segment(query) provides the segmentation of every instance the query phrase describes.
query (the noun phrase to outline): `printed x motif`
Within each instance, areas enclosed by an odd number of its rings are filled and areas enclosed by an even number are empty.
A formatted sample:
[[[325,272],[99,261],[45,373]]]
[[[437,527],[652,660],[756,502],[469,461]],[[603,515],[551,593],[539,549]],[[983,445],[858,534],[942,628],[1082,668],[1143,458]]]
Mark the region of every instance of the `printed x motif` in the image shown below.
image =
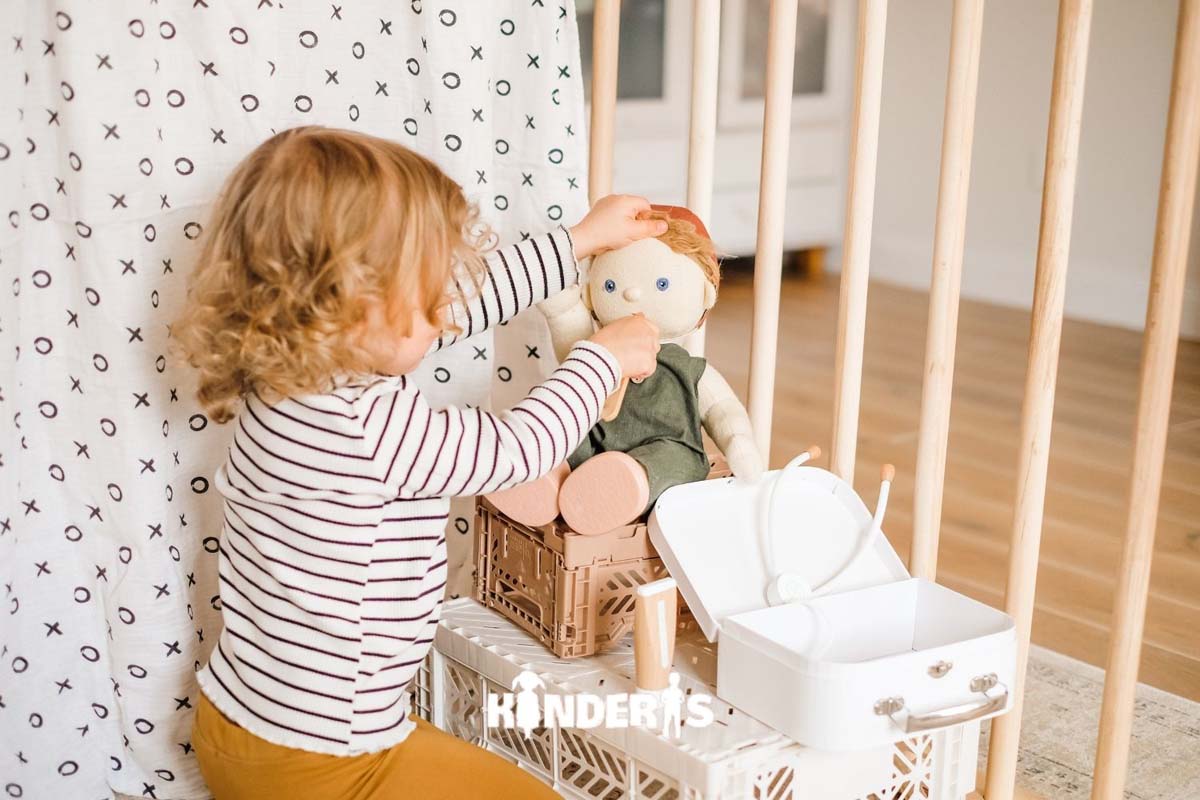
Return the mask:
[[[230,433],[207,419],[194,402],[189,372],[171,360],[169,335],[216,191],[229,171],[249,150],[276,131],[305,123],[344,127],[395,139],[431,157],[464,186],[505,243],[578,219],[586,209],[584,121],[574,10],[570,0],[353,2],[165,0],[122,3],[26,0],[7,7],[0,37],[0,344],[0,573],[0,785],[6,797],[106,797],[111,789],[147,798],[207,797],[193,759],[189,727],[198,696],[193,675],[217,637],[219,620],[215,565],[221,510],[210,480]],[[433,403],[484,403],[493,387],[497,404],[515,399],[550,368],[544,327],[535,311],[498,332],[452,348],[414,376]],[[470,504],[453,508],[450,523],[451,592],[464,593],[470,585]]]

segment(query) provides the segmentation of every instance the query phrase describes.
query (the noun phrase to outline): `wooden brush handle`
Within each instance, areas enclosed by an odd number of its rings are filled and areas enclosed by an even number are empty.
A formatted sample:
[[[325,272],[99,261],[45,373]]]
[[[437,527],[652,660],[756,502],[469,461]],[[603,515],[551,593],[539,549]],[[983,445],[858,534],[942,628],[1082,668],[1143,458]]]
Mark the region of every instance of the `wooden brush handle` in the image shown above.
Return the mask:
[[[604,421],[612,421],[619,414],[629,382],[629,378],[622,378],[620,383],[616,390],[607,399],[602,409],[601,418]]]

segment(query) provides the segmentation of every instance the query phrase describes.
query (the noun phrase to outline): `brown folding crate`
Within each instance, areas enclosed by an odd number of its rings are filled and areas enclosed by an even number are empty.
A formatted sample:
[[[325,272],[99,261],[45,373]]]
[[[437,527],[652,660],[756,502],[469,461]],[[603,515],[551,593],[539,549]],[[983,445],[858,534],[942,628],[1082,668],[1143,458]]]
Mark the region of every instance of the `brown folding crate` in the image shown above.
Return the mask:
[[[584,536],[574,532],[560,520],[535,528],[513,521],[482,497],[478,499],[475,532],[475,599],[521,626],[560,657],[588,656],[618,641],[632,629],[637,586],[668,576],[666,569],[651,544],[645,520],[596,536]],[[722,458],[714,458],[710,479],[730,474]],[[681,619],[686,613],[680,597]]]
[[[632,627],[636,587],[667,575],[665,568],[650,544],[645,523],[627,526],[600,536],[580,536],[558,521],[535,529],[510,519],[481,497],[477,505],[475,598],[520,625],[560,657],[588,656],[623,637]]]

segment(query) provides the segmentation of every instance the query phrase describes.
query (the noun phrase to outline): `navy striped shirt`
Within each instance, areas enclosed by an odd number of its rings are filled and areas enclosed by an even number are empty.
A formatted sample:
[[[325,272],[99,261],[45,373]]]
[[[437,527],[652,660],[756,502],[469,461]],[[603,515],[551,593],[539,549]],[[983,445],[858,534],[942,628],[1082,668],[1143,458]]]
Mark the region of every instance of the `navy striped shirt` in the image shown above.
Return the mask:
[[[407,687],[431,645],[446,582],[445,530],[450,497],[492,492],[532,479],[566,458],[596,422],[604,401],[619,382],[619,367],[608,350],[582,341],[550,377],[510,410],[495,414],[476,409],[433,409],[407,378],[379,376],[350,383],[324,394],[288,398],[272,405],[250,396],[238,417],[227,459],[215,477],[224,499],[224,522],[219,555],[219,581],[224,630],[199,679],[205,693],[226,716],[259,737],[284,746],[343,756],[376,751],[403,741],[412,727]],[[565,230],[494,252],[479,294],[456,310],[461,339],[509,318],[527,306],[578,281],[578,271]]]

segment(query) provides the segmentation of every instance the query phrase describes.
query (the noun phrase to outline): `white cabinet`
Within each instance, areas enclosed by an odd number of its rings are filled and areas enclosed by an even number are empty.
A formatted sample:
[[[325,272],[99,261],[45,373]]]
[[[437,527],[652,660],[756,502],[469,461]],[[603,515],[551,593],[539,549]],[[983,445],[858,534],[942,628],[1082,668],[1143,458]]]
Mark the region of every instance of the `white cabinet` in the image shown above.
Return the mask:
[[[853,79],[854,3],[849,0],[799,0],[792,123],[789,164],[778,166],[789,174],[784,247],[791,249],[831,246],[840,242],[845,198],[845,178]],[[692,4],[686,0],[622,0],[621,14],[614,190],[643,194],[657,202],[683,203],[685,197],[691,53]],[[759,176],[768,0],[725,0],[722,4],[718,121],[713,217],[710,227],[718,247],[727,254],[746,255],[754,250]],[[585,84],[590,81],[592,0],[577,0]]]

